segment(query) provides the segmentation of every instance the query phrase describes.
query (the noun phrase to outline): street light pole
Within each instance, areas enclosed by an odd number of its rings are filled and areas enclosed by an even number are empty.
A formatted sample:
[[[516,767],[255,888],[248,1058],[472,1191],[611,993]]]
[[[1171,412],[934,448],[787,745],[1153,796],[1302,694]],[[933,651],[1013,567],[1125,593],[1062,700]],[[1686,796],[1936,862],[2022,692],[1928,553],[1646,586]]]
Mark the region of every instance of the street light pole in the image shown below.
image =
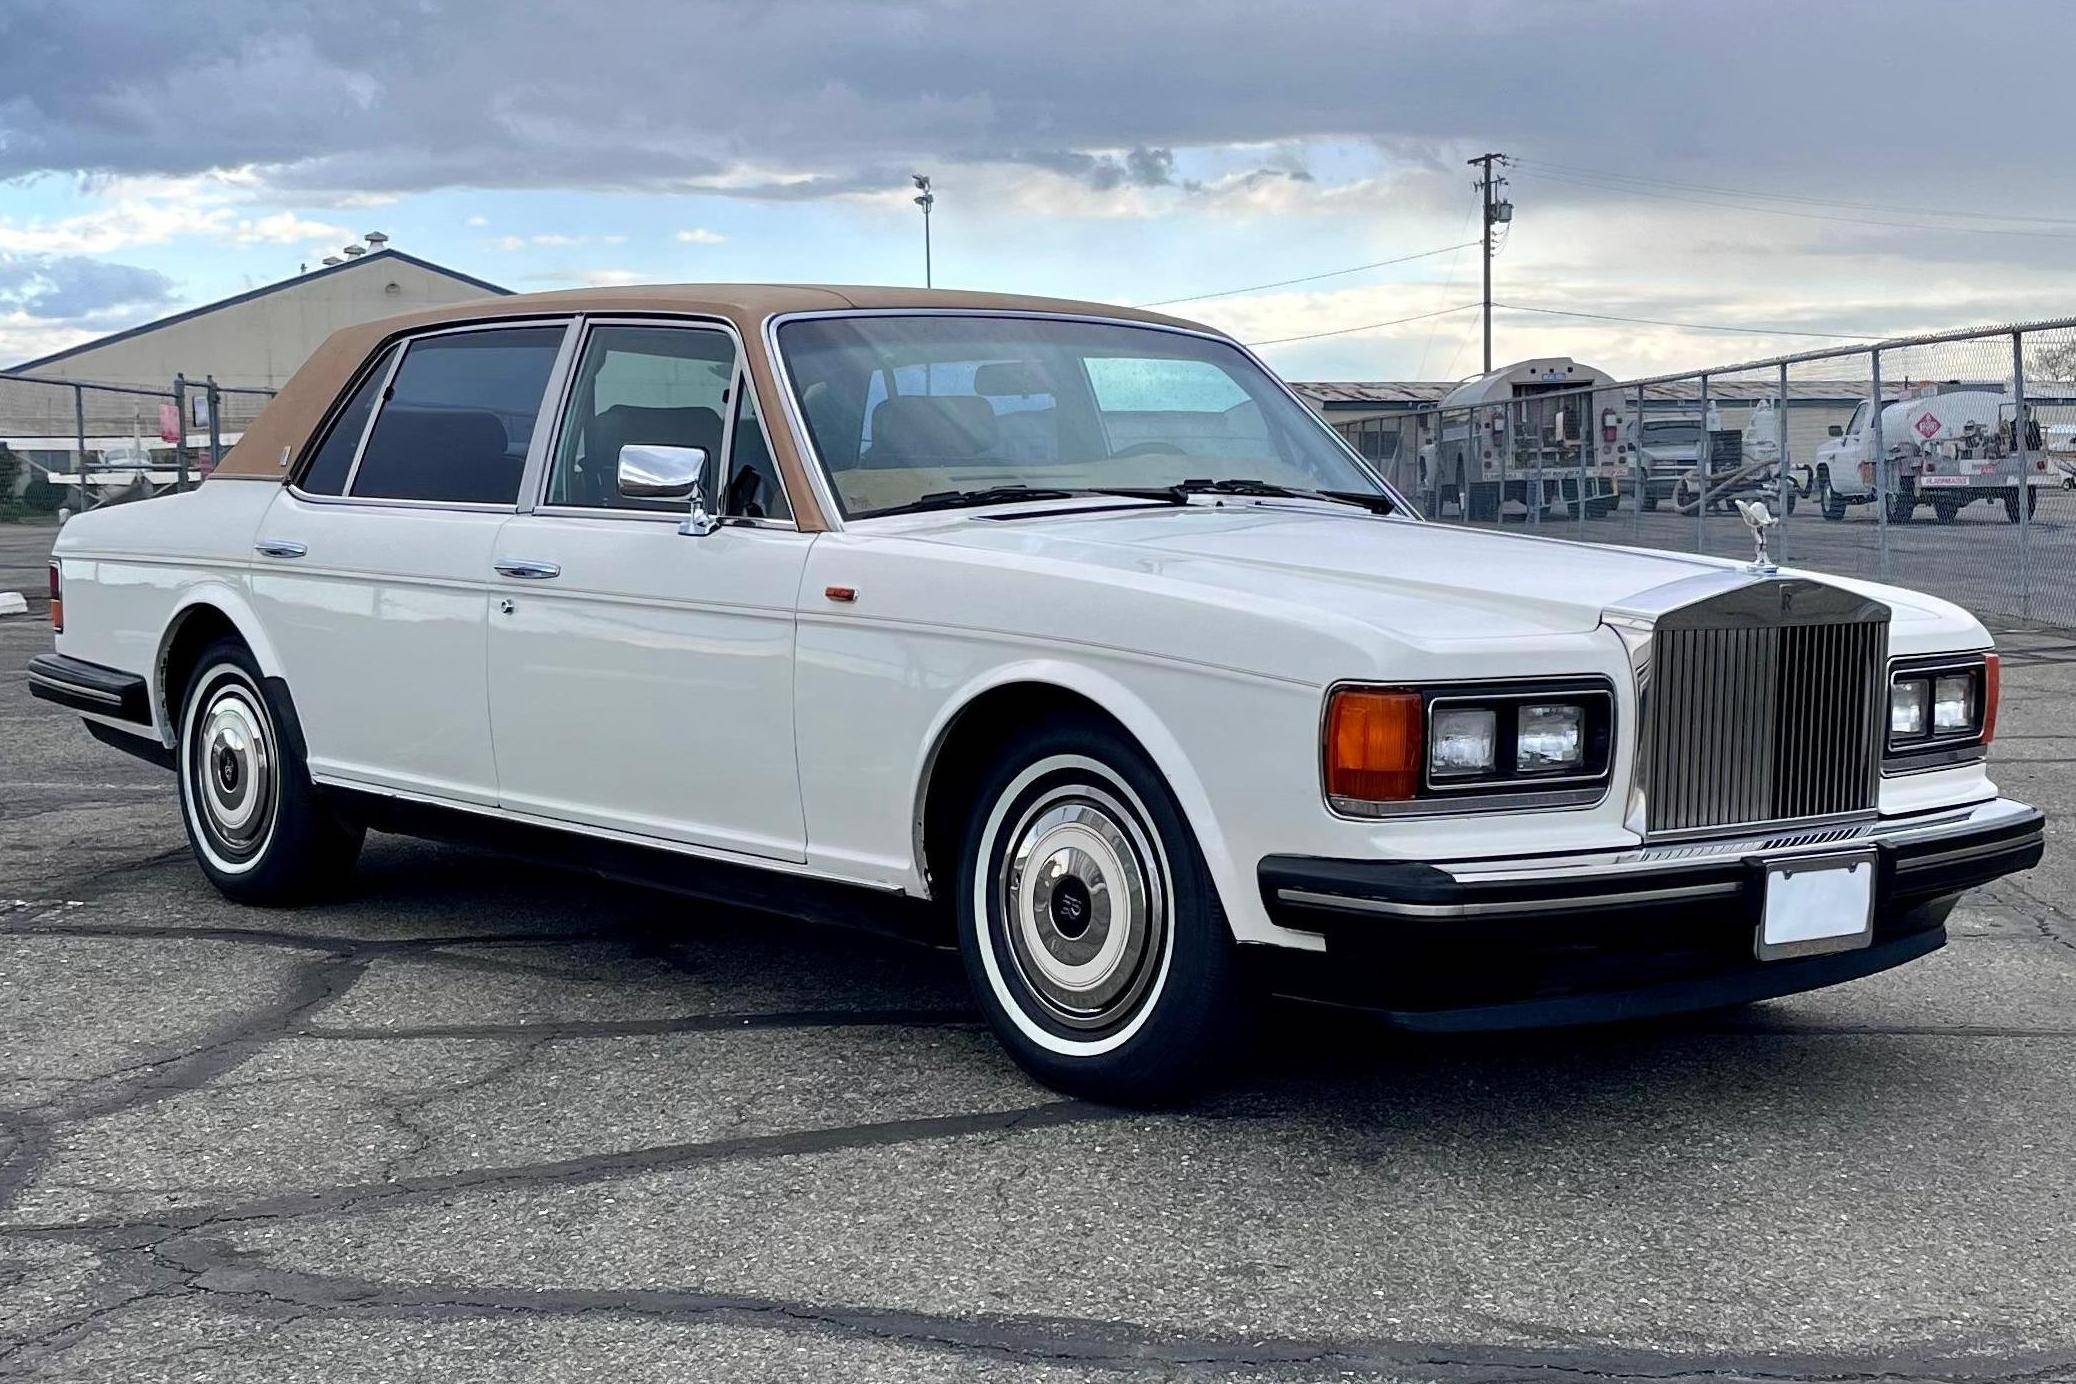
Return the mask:
[[[929,175],[912,174],[912,181],[920,193],[911,200],[922,209],[924,234],[926,288],[933,287],[933,277],[930,222],[931,212],[935,200]]]
[[[1505,178],[1494,179],[1493,169],[1495,162],[1503,166],[1508,162],[1506,154],[1487,153],[1467,160],[1469,166],[1482,167],[1482,177],[1475,185],[1480,189],[1482,202],[1483,334],[1483,373],[1489,374],[1492,369],[1492,305],[1491,278],[1494,226],[1511,222],[1513,208],[1510,202],[1497,197],[1498,190],[1506,186]]]

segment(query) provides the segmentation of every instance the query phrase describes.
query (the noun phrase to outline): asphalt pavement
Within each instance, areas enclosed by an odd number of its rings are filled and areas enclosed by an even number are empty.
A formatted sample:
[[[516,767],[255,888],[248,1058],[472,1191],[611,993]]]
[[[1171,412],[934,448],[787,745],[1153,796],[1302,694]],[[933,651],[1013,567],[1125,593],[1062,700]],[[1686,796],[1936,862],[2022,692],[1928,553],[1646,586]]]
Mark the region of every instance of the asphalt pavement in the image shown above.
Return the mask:
[[[28,696],[21,667],[50,641],[39,615],[0,620],[0,1372],[76,1381],[858,1380],[1776,1378],[2076,1379],[2076,854],[2063,821],[2076,805],[2076,633],[2009,635],[1996,779],[2057,818],[2042,867],[1977,893],[1953,917],[1948,948],[1898,972],[1716,1018],[1502,1038],[1414,1040],[1307,1006],[1278,1006],[1234,1084],[1191,1109],[1146,1115],[1061,1098],[1023,1078],[978,1025],[955,957],[867,933],[709,906],[464,850],[375,835],[347,897],[299,912],[246,909],[217,897],[188,859],[167,774],[91,742],[72,717]],[[0,578],[39,573],[50,533],[0,526]]]

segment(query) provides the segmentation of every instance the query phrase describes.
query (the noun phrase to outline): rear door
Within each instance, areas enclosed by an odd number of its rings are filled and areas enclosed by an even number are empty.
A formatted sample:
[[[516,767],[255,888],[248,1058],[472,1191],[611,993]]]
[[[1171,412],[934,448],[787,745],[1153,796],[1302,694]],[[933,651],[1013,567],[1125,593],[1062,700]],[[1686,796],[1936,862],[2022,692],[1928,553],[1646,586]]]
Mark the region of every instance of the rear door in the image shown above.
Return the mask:
[[[770,457],[736,337],[722,324],[593,321],[571,376],[568,404],[545,467],[539,506],[505,523],[494,554],[501,576],[489,620],[489,692],[501,801],[512,812],[791,862],[804,859],[804,831],[794,740],[793,673],[796,598],[812,534],[799,533]],[[705,448],[711,457],[704,493],[721,526],[699,537],[679,531],[688,503],[621,496],[615,478],[619,449],[633,443]]]
[[[322,779],[479,804],[496,803],[496,782],[487,711],[485,624],[496,532],[516,511],[549,394],[572,325],[562,320],[469,327],[412,337],[370,364],[342,402],[315,452],[273,502],[258,530],[252,580],[253,602],[285,668],[307,743],[311,771]]]

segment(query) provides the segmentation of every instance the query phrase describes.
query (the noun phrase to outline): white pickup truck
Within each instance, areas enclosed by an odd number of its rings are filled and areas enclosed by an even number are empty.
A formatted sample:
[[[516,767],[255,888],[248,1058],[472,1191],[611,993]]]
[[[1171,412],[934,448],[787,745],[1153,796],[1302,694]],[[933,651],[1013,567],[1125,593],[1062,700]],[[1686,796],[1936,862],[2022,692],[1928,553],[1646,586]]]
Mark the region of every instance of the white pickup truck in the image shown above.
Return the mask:
[[[2039,491],[2059,483],[2041,443],[2038,423],[2029,416],[2025,449],[2013,446],[2014,403],[2010,395],[1989,390],[1947,387],[1891,402],[1881,409],[1880,441],[1888,460],[1888,517],[1891,523],[1909,523],[1919,505],[1930,503],[1940,523],[1953,523],[1962,507],[1979,500],[2003,503],[2009,522],[2019,522],[2022,489],[2028,514],[2037,507]],[[1848,507],[1876,501],[1874,404],[1863,399],[1846,425],[1832,425],[1829,439],[1818,451],[1815,488],[1826,520],[1843,520]]]

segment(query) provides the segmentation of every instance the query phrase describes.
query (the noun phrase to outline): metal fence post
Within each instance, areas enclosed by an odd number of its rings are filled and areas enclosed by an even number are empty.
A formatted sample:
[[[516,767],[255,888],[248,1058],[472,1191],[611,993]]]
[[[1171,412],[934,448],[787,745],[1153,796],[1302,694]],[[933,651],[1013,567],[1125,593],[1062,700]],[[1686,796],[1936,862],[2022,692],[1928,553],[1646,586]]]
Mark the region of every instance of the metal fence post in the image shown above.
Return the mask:
[[[1790,455],[1788,399],[1789,393],[1789,366],[1784,362],[1779,368],[1779,382],[1776,418],[1777,440],[1778,490],[1776,511],[1783,519],[1792,512],[1790,498],[1792,487],[1789,472]],[[1782,524],[1779,547],[1782,554],[1786,553],[1788,528]]]
[[[84,404],[84,388],[76,383],[72,388],[74,399],[76,458],[76,475],[79,498],[79,511],[83,512],[91,507],[88,474],[86,418]]]
[[[209,412],[208,433],[212,472],[220,464],[222,457],[220,433],[220,393],[212,374],[205,377],[207,394],[207,404]]]
[[[175,492],[184,492],[188,487],[188,476],[185,440],[187,423],[186,418],[186,382],[184,373],[176,373],[172,384],[176,438],[174,442],[176,475]]]
[[[1636,388],[1636,408],[1632,424],[1631,455],[1636,477],[1635,499],[1632,519],[1634,535],[1641,541],[1645,503],[1649,481],[1642,446],[1644,431],[1645,388],[1640,383]]]
[[[2013,429],[2014,453],[2017,459],[2016,481],[2018,488],[2016,497],[2019,535],[2020,611],[2022,620],[2031,620],[2030,525],[2033,492],[2030,485],[2031,465],[2027,452],[2028,428],[2022,333],[2015,330],[2012,335],[2014,416]]]
[[[1706,540],[1705,517],[1707,506],[1709,472],[1711,468],[1713,441],[1709,428],[1709,376],[1704,371],[1699,377],[1699,429],[1696,449],[1695,484],[1695,553],[1705,552]]]
[[[1890,579],[1891,561],[1889,538],[1889,473],[1882,431],[1882,416],[1883,412],[1880,351],[1878,347],[1870,351],[1871,369],[1871,439],[1878,532],[1878,577],[1885,582]]]
[[[1577,480],[1575,493],[1576,521],[1582,536],[1587,518],[1587,479],[1589,463],[1589,451],[1593,436],[1591,424],[1592,397],[1590,392],[1581,397],[1579,405],[1579,447]]]

